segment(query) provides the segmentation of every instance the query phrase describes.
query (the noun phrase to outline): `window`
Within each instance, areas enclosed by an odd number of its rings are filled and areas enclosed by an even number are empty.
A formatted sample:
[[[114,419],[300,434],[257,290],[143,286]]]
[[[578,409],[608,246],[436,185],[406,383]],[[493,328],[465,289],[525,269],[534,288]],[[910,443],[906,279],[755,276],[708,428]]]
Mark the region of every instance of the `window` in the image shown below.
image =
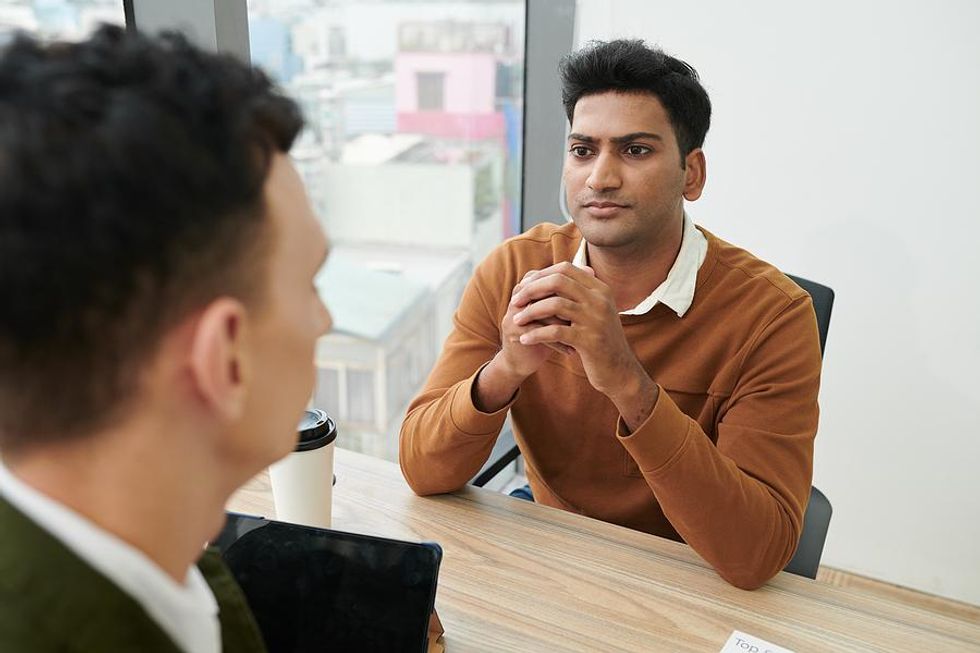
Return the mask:
[[[313,404],[327,412],[335,420],[339,420],[341,416],[340,408],[341,402],[340,371],[335,367],[325,363],[318,365],[316,387],[313,400]]]
[[[16,31],[20,30],[53,39],[77,40],[88,35],[101,23],[125,25],[125,18],[122,0],[1,0],[0,5],[0,46],[9,41]]]
[[[291,153],[314,205],[333,243],[332,254],[317,283],[335,319],[334,331],[317,344],[318,388],[312,401],[338,421],[338,445],[397,460],[397,433],[408,403],[422,386],[451,327],[451,317],[474,266],[498,243],[520,229],[525,7],[524,0],[472,0],[438,1],[382,0],[366,3],[355,0],[248,0],[250,45],[253,61],[272,75],[302,106],[309,125]]]
[[[445,73],[420,72],[416,74],[416,91],[419,111],[440,111],[444,110],[444,91]]]
[[[349,369],[347,373],[347,420],[351,422],[370,424],[375,423],[375,395],[374,372],[370,370]]]

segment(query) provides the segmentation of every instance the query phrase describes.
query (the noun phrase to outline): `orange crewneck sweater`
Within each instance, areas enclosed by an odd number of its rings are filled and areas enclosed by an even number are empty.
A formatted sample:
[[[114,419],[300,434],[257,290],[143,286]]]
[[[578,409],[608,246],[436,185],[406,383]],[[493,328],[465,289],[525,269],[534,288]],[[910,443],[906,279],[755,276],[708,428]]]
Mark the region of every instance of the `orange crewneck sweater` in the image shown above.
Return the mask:
[[[529,482],[537,502],[688,543],[728,581],[742,588],[757,588],[783,568],[795,552],[811,483],[813,442],[818,420],[817,398],[821,362],[816,322],[810,297],[776,268],[702,230],[708,241],[707,255],[698,273],[694,303],[682,319],[661,303],[643,316],[620,316],[628,341],[649,375],[663,390],[649,419],[628,436],[613,403],[589,385],[578,357],[555,354],[523,384],[509,406],[490,415],[475,408],[471,389],[477,373],[499,351],[499,328],[513,289],[527,271],[572,260],[582,237],[574,225],[543,224],[500,245],[477,268],[464,293],[452,331],[423,391],[411,404],[401,430],[400,463],[407,482],[419,494],[450,492],[466,484],[486,461],[510,409],[515,438],[525,458]]]

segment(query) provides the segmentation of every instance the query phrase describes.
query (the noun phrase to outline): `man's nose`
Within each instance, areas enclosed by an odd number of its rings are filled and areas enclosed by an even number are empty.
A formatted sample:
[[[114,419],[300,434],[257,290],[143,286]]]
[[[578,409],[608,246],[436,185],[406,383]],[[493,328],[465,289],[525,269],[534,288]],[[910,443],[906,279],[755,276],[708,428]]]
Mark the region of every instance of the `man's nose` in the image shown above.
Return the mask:
[[[619,188],[621,184],[621,178],[618,163],[615,156],[609,153],[603,152],[596,157],[588,178],[587,183],[590,189],[596,192],[601,192],[613,189]]]

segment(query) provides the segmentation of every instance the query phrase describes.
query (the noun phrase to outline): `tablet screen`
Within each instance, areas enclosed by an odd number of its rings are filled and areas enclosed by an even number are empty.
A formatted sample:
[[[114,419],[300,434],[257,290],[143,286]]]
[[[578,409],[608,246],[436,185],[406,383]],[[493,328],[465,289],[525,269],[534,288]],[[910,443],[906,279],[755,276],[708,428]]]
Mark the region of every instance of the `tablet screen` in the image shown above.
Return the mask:
[[[433,609],[441,550],[435,543],[419,544],[291,524],[231,513],[216,544],[245,594],[271,653],[351,650],[355,651],[414,652],[425,651],[429,617]]]

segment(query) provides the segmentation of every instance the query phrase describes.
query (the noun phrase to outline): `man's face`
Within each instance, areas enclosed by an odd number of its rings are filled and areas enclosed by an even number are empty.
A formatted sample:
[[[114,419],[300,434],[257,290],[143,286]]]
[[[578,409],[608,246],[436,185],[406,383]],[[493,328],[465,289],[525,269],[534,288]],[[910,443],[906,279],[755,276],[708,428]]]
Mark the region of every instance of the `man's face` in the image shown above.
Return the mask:
[[[273,160],[265,186],[265,200],[274,240],[269,257],[264,299],[254,314],[250,313],[248,343],[250,369],[244,372],[249,381],[247,404],[237,440],[245,446],[243,453],[261,468],[289,453],[296,444],[298,422],[312,392],[315,381],[314,353],[316,340],[330,329],[331,319],[314,286],[314,278],[324,261],[328,250],[327,240],[309,204],[301,179],[287,156],[278,153]]]
[[[659,100],[651,94],[606,92],[582,97],[575,106],[563,172],[568,207],[574,220],[587,242],[600,248],[627,248],[621,251],[647,251],[682,215],[686,173],[682,165],[678,145],[666,111]]]

